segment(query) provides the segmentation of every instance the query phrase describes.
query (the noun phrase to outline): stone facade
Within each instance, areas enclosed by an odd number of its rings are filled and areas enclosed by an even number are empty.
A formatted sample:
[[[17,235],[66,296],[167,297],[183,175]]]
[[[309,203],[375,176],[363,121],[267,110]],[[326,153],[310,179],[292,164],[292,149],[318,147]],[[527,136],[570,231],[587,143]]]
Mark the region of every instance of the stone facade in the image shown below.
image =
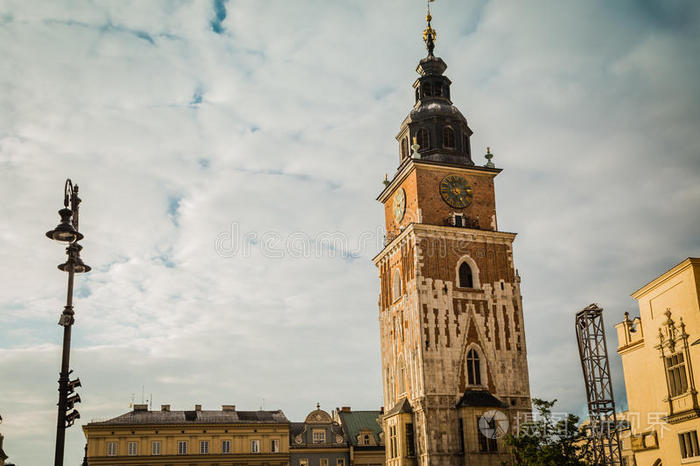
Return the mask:
[[[472,133],[465,119],[450,100],[449,79],[442,75],[448,65],[433,55],[434,33],[429,23],[424,35],[430,53],[418,66],[419,79],[415,82],[416,103],[399,130],[399,168],[377,199],[384,204],[387,236],[384,249],[374,259],[380,278],[379,313],[384,399],[388,412],[381,418],[386,438],[386,465],[496,465],[510,458],[499,434],[487,439],[477,424],[483,421],[493,422],[492,412],[498,411],[505,423],[514,426],[518,417],[530,411],[530,395],[519,275],[514,266],[512,245],[516,234],[498,231],[493,178],[500,172],[490,161],[484,167],[474,165],[469,140]],[[409,138],[415,137],[410,155],[405,149]]]
[[[309,413],[303,423],[292,423],[290,427],[290,466],[349,466],[349,446],[341,427],[328,413],[317,406],[317,409]]]

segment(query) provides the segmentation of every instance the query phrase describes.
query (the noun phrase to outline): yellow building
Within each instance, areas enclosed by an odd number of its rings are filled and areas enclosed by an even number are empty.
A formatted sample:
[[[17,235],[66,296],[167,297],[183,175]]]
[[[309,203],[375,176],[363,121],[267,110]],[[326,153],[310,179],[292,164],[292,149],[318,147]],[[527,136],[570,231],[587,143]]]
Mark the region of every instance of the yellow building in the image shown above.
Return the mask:
[[[289,422],[282,411],[237,411],[233,405],[224,405],[220,411],[201,410],[201,405],[196,405],[193,411],[171,411],[169,405],[163,405],[160,411],[150,411],[147,406],[137,404],[132,411],[107,421],[91,422],[83,427],[87,442],[87,456],[90,466],[107,465],[112,466],[135,465],[169,465],[208,466],[229,464],[250,465],[289,466]]]
[[[618,336],[618,352],[622,358],[629,412],[630,438],[623,440],[623,456],[628,465],[651,466],[693,464],[700,464],[700,448],[698,442],[698,431],[700,427],[700,411],[695,376],[700,370],[700,258],[688,258],[631,295],[638,301],[640,315],[631,320],[627,314],[624,321],[616,325]]]

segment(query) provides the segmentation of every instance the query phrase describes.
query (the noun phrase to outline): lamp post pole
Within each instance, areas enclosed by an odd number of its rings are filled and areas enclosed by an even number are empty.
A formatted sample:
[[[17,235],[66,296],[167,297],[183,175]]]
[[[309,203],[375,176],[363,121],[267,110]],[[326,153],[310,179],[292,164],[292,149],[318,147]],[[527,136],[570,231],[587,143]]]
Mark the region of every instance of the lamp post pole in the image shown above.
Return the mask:
[[[68,273],[68,280],[66,304],[57,324],[64,327],[63,337],[61,369],[58,382],[59,386],[59,394],[55,458],[54,466],[63,466],[66,428],[72,425],[80,416],[74,405],[80,402],[79,394],[72,394],[76,387],[81,386],[80,379],[70,380],[70,356],[71,330],[74,320],[73,300],[74,278],[75,273],[89,272],[90,267],[84,264],[79,256],[82,248],[77,242],[84,237],[78,230],[78,216],[80,200],[78,196],[78,186],[67,179],[64,190],[64,208],[59,211],[61,222],[55,229],[45,233],[48,237],[57,241],[69,243],[66,249],[68,261],[58,266],[58,269]],[[66,413],[70,409],[74,409],[70,413]]]

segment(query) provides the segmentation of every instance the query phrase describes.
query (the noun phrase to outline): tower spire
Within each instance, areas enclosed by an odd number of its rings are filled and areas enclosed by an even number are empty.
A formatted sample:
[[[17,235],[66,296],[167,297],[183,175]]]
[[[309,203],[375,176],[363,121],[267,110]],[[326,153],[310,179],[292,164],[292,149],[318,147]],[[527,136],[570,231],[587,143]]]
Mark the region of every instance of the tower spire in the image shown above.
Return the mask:
[[[435,45],[435,41],[437,37],[437,33],[431,26],[431,22],[432,18],[429,4],[435,0],[428,0],[427,5],[427,12],[426,16],[427,26],[423,33],[423,39],[426,45],[428,52],[428,57],[432,57],[435,55],[433,53]]]

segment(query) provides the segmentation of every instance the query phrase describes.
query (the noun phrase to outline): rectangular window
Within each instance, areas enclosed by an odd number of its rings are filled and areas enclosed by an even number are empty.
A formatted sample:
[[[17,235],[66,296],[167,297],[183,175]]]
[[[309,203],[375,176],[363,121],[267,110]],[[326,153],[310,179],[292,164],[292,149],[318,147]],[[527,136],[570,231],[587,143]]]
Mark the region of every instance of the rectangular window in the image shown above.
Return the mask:
[[[394,425],[395,426],[390,426],[390,458],[395,458],[398,456],[397,453],[397,445],[396,430],[396,426]]]
[[[127,447],[128,445],[128,455],[131,456],[135,456],[139,453],[138,452],[137,442],[128,442]]]
[[[670,396],[673,397],[681,395],[687,392],[688,387],[685,364],[683,353],[680,353],[666,358],[666,367],[669,384]]]
[[[481,427],[478,434],[479,444],[479,451],[485,453],[490,453],[498,451],[497,442],[496,438],[486,437],[482,432]],[[496,421],[492,419],[489,421],[488,429],[483,429],[489,432],[493,432],[495,436],[496,431]],[[479,418],[477,417],[476,421],[476,425],[479,426]]]
[[[231,453],[231,441],[229,440],[224,440],[222,443],[222,453]]]
[[[309,466],[308,459],[304,458],[299,460],[299,466]]]
[[[251,440],[251,452],[254,453],[259,453],[260,451],[260,440]]]
[[[465,226],[464,225],[463,220],[463,216],[460,214],[455,214],[454,217],[454,226],[459,227]]]
[[[696,457],[700,456],[700,450],[699,446],[698,441],[697,431],[690,431],[678,435],[680,447],[681,455],[683,459]]]
[[[320,466],[329,466],[329,462],[328,458],[321,458],[320,461]]]
[[[271,442],[271,451],[272,453],[276,453],[280,451],[279,448],[279,439],[272,439]]]
[[[463,452],[465,451],[464,436],[464,428],[463,419],[459,417],[458,427],[459,437],[459,441],[460,451]]]
[[[182,455],[183,454],[187,454],[187,441],[178,441],[178,454]]]
[[[336,466],[345,466],[345,459],[341,458],[339,458],[338,460],[337,458],[337,462]]]
[[[313,443],[325,443],[326,439],[326,433],[325,429],[321,430],[322,429],[316,429],[314,430],[313,431]]]
[[[200,441],[200,454],[205,454],[209,453],[209,441]]]
[[[117,443],[115,442],[109,442],[107,445],[107,455],[110,456],[116,456],[117,454]]]
[[[413,423],[406,423],[406,444],[407,456],[411,457],[415,456],[414,436],[414,432]]]
[[[153,441],[151,445],[152,446],[151,453],[153,455],[161,455],[161,442],[159,441]]]

